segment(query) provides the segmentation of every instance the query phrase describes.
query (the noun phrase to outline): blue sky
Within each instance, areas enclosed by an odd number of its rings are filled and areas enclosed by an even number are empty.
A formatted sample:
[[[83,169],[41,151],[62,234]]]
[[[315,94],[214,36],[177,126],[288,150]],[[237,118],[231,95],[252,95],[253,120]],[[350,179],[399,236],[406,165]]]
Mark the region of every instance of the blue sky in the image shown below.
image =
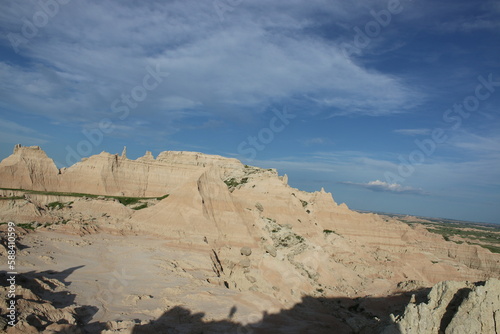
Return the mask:
[[[0,3],[0,159],[10,156],[14,144],[40,145],[61,167],[70,165],[81,157],[106,151],[119,154],[126,145],[129,158],[141,157],[145,151],[186,150],[239,158],[245,163],[278,170],[280,174],[288,173],[290,185],[310,192],[323,187],[351,208],[500,223],[500,2],[496,1],[338,1],[259,0],[171,1],[78,1],[72,0],[6,1]]]

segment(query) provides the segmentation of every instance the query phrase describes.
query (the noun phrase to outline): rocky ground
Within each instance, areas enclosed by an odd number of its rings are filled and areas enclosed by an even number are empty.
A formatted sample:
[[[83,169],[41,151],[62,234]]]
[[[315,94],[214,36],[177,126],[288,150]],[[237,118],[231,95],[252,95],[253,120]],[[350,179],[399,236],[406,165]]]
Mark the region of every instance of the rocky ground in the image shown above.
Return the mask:
[[[62,226],[51,230],[43,229],[23,234],[19,243],[18,264],[18,299],[19,323],[14,327],[7,327],[7,333],[149,333],[157,332],[174,333],[449,333],[487,333],[486,329],[491,329],[491,333],[500,332],[500,281],[492,279],[485,283],[443,282],[430,289],[420,287],[419,283],[410,281],[400,284],[398,292],[388,296],[365,296],[353,298],[342,296],[301,296],[296,303],[287,305],[268,295],[253,290],[241,291],[214,284],[218,279],[212,260],[204,250],[188,250],[160,238],[132,235],[115,235],[103,232],[86,233]],[[6,301],[6,275],[2,273],[2,301]],[[1,304],[2,310],[6,310],[7,304]]]

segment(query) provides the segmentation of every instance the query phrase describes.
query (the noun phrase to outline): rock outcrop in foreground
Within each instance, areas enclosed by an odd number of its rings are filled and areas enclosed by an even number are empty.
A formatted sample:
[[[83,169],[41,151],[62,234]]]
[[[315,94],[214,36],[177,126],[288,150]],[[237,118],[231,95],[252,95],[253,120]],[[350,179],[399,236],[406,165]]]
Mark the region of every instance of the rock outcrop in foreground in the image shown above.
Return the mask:
[[[500,277],[500,256],[478,246],[451,242],[420,227],[412,227],[395,219],[352,211],[344,204],[337,204],[330,193],[323,190],[311,193],[289,187],[286,176],[279,176],[276,170],[247,166],[235,159],[190,152],[162,152],[155,159],[151,153],[132,161],[124,155],[104,153],[88,158],[66,169],[59,170],[41,148],[16,146],[12,155],[0,162],[0,222],[12,221],[34,229],[25,240],[32,242],[24,254],[24,272],[59,265],[61,270],[78,265],[84,266],[72,274],[78,279],[69,289],[80,289],[97,301],[96,310],[106,310],[99,322],[132,321],[138,317],[147,323],[158,317],[164,309],[169,323],[178,318],[175,307],[185,304],[193,309],[204,309],[203,300],[222,303],[229,308],[238,304],[238,316],[251,315],[238,324],[226,323],[229,328],[266,319],[270,332],[285,320],[274,315],[280,310],[291,310],[285,314],[296,327],[313,328],[342,328],[341,333],[371,333],[390,324],[389,313],[399,314],[407,303],[412,292],[438,284],[451,285],[447,290],[470,288],[471,292],[462,305],[485,311],[485,306],[466,301],[496,282],[480,287],[439,281],[485,281]],[[114,250],[119,255],[137,245],[137,250],[127,256],[130,263],[137,256],[137,265],[146,265],[144,272],[157,271],[156,290],[133,295],[115,293],[111,304],[102,299],[102,291],[110,291],[104,279],[92,279],[92,284],[86,283],[89,277],[115,275],[130,265],[106,255]],[[398,330],[410,333],[417,323],[419,331],[458,328],[452,319],[445,327],[440,314],[437,325],[417,318],[428,310],[433,314],[445,304],[444,316],[451,314],[447,307],[450,303],[444,300],[435,304],[409,305],[405,315],[397,321]],[[90,235],[118,235],[124,240],[98,243]],[[127,284],[145,289],[149,286],[136,274]],[[174,294],[169,280],[174,277],[186,288]],[[129,301],[139,302],[145,295],[149,301],[140,308],[131,307]],[[57,235],[75,236],[76,240],[66,240],[68,244],[60,245]],[[156,239],[154,248],[141,239],[145,236]],[[305,321],[307,310],[313,310],[318,317]],[[46,329],[47,324],[32,322],[31,326]],[[183,298],[193,291],[197,291],[197,297]],[[210,319],[220,319],[221,315],[213,313]],[[107,264],[99,271],[99,261]],[[125,240],[126,246],[116,246]],[[66,268],[63,261],[72,262]]]
[[[500,282],[497,278],[488,281],[475,283],[467,282],[444,281],[435,285],[427,296],[427,301],[418,303],[413,302],[408,305],[400,318],[396,319],[394,324],[382,333],[387,334],[409,333],[430,334],[440,333],[447,334],[478,333],[500,333]]]

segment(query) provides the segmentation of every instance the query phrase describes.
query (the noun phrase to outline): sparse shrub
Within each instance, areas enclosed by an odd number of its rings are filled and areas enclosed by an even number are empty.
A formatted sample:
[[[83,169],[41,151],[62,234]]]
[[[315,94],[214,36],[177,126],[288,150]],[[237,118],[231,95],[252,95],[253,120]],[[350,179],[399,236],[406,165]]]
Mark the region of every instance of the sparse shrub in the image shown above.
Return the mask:
[[[126,206],[138,203],[140,200],[140,198],[130,197],[116,197],[120,203]]]
[[[57,209],[55,210],[62,209],[65,205],[66,204],[57,201],[56,202],[52,202],[46,205],[50,209]]]
[[[234,188],[240,185],[244,184],[248,182],[248,177],[243,177],[239,182],[237,179],[233,178],[226,180],[224,182],[227,186],[229,188]]]
[[[238,184],[238,183],[235,178],[230,178],[232,179],[226,180],[224,182],[227,186],[229,188],[233,188],[237,186]]]
[[[302,204],[303,208],[305,208],[308,204],[308,202],[303,200],[300,200]]]
[[[297,243],[301,243],[305,241],[305,240],[302,236],[292,233],[280,238],[278,244],[283,247],[286,247],[296,245]],[[296,242],[294,240],[295,238]]]

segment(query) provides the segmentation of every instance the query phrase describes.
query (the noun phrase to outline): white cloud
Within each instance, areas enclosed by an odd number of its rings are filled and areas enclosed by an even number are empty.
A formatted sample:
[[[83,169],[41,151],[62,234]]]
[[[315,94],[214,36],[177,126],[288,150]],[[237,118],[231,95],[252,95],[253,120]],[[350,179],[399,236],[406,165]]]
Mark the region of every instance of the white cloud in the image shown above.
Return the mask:
[[[318,172],[331,173],[337,171],[337,167],[331,164],[327,163],[316,162],[304,161],[300,159],[290,158],[294,160],[290,160],[288,161],[284,158],[277,160],[256,160],[249,162],[252,165],[258,166],[264,168],[276,168],[280,174],[285,170],[303,171],[312,172]]]
[[[391,184],[380,180],[374,180],[376,181],[371,181],[367,183],[342,182],[340,182],[344,184],[362,187],[373,191],[382,192],[389,192],[401,194],[425,195],[426,194],[422,189],[414,188],[407,186],[403,186],[399,184],[395,183]]]
[[[201,106],[201,103],[193,101],[189,99],[183,97],[177,96],[169,96],[160,99],[160,103],[162,103],[158,106],[163,110],[176,110],[193,109]]]

